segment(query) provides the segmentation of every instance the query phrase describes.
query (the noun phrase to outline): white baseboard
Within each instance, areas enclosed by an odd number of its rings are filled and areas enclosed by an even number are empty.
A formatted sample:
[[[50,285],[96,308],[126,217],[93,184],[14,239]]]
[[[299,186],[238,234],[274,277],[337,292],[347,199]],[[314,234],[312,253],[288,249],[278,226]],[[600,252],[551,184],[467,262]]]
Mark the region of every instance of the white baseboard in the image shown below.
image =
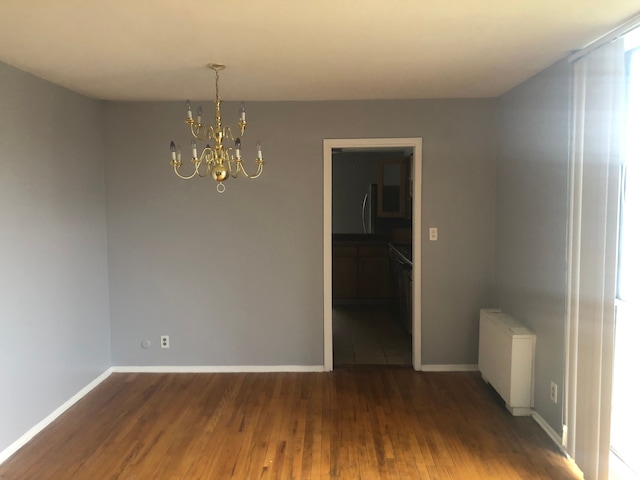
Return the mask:
[[[561,450],[561,451],[566,452],[562,444],[562,439],[540,414],[534,410],[531,415],[532,417],[540,426]]]
[[[422,364],[421,371],[426,372],[461,372],[478,371],[478,364],[428,364],[423,366]]]
[[[278,372],[324,372],[324,365],[312,365],[308,366],[302,365],[276,365],[256,366],[234,365],[232,366],[115,366],[111,368],[114,373],[251,373],[255,372],[259,373]]]
[[[111,367],[84,387],[45,418],[30,429],[14,442],[6,448],[0,452],[0,465],[4,462],[58,417],[110,376],[112,372]]]
[[[562,437],[555,432],[555,431],[546,421],[539,413],[534,410],[531,415],[532,417],[552,440],[557,446],[566,458],[570,464],[574,472],[578,474],[579,478],[584,478],[584,475],[580,468],[576,463],[574,459],[569,455],[566,449],[562,444]],[[616,455],[610,455],[611,458]]]

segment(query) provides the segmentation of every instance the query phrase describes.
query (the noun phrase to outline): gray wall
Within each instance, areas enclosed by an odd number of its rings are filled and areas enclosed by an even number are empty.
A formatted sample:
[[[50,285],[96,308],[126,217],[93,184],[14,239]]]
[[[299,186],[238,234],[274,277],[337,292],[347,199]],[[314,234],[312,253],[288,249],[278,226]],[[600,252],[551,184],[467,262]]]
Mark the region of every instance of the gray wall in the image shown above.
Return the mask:
[[[560,435],[562,430],[562,418],[564,363],[564,330],[566,291],[566,246],[568,169],[569,153],[569,123],[571,80],[571,68],[567,61],[563,60],[507,93],[500,100],[501,149],[498,162],[497,245],[497,278],[500,306],[529,326],[537,335],[535,375],[535,408]],[[550,399],[550,380],[559,385],[558,404],[553,404]]]
[[[423,364],[476,364],[478,308],[497,305],[521,319],[537,333],[536,409],[560,434],[562,397],[556,406],[548,400],[549,380],[562,387],[564,334],[566,224],[570,69],[562,61],[499,99],[414,101],[286,102],[248,104],[249,125],[244,156],[251,158],[250,139],[263,141],[267,170],[259,180],[230,180],[226,193],[219,195],[210,179],[183,181],[174,176],[168,163],[168,141],[175,138],[188,152],[183,103],[100,103],[72,93],[0,63],[0,202],[1,248],[0,357],[0,410],[7,412],[0,425],[0,451],[111,365],[322,365],[322,263],[322,142],[323,138],[424,137],[422,229],[438,226],[440,241],[431,243],[423,234]],[[159,335],[171,334],[171,349],[159,349]],[[230,104],[223,118],[234,118],[237,105]],[[106,206],[102,158],[106,163]],[[140,348],[146,338],[152,341],[151,349]]]
[[[111,366],[109,323],[101,104],[0,63],[0,333],[0,452]]]
[[[423,243],[423,364],[477,364],[478,308],[494,305],[495,163],[497,152],[497,99],[473,100],[247,103],[249,125],[244,144],[247,156],[251,142],[261,137],[266,161],[265,173],[259,180],[229,180],[225,194],[218,194],[211,179],[179,180],[169,166],[168,140],[175,139],[186,153],[189,140],[183,120],[185,115],[183,103],[105,103],[105,145],[113,365],[319,365],[323,364],[322,142],[323,138],[418,137],[424,138],[423,227],[439,226],[440,241]],[[223,120],[234,121],[237,104],[223,105]],[[161,350],[157,343],[161,334],[171,335],[171,349]],[[205,105],[205,120],[211,121],[211,105]],[[144,339],[152,340],[151,349],[140,348]]]

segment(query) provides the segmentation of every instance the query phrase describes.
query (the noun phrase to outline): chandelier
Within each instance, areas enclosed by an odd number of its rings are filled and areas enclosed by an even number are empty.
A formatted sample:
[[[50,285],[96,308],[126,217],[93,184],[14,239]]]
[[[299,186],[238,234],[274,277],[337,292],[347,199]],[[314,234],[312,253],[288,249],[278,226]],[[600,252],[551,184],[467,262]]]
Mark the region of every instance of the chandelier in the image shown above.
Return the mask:
[[[185,122],[189,127],[193,138],[191,142],[191,161],[195,170],[189,175],[183,175],[180,171],[182,164],[180,146],[171,141],[170,146],[171,158],[170,162],[177,176],[183,179],[190,179],[196,177],[210,177],[217,182],[217,190],[220,194],[225,191],[224,183],[229,177],[236,178],[241,174],[249,178],[256,178],[262,174],[264,164],[260,142],[257,143],[257,157],[255,161],[257,168],[254,174],[248,174],[243,163],[241,148],[241,142],[247,123],[244,102],[240,103],[239,120],[237,125],[238,135],[233,135],[230,127],[222,125],[220,106],[221,102],[218,91],[219,72],[224,69],[225,65],[211,63],[206,66],[215,71],[215,125],[202,125],[202,107],[198,107],[196,119],[194,120],[190,102],[186,100],[187,116]],[[208,142],[199,155],[196,140],[203,141],[213,141],[213,148]],[[233,146],[225,146],[225,141],[233,141]]]

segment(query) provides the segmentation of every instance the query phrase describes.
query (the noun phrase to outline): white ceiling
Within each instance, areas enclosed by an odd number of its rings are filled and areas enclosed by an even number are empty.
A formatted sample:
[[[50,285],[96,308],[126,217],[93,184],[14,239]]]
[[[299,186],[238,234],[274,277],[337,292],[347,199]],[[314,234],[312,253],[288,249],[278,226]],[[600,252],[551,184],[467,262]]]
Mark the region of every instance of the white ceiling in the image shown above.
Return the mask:
[[[213,0],[0,0],[0,60],[70,89],[95,98],[118,100],[151,100],[204,99],[212,97],[214,73],[204,66],[211,61],[228,65],[221,75],[221,98],[231,100],[314,100],[488,97],[500,95],[569,53],[620,25],[640,11],[640,0]]]

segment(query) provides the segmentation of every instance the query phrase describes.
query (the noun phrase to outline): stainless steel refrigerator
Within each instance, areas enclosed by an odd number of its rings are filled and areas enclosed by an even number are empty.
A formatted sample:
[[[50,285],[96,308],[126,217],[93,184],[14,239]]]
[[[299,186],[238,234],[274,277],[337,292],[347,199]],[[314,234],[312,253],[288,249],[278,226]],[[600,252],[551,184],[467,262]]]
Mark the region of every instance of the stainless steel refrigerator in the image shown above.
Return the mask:
[[[370,184],[367,191],[364,195],[362,203],[362,221],[363,233],[370,234],[376,234],[377,202],[377,184]]]

